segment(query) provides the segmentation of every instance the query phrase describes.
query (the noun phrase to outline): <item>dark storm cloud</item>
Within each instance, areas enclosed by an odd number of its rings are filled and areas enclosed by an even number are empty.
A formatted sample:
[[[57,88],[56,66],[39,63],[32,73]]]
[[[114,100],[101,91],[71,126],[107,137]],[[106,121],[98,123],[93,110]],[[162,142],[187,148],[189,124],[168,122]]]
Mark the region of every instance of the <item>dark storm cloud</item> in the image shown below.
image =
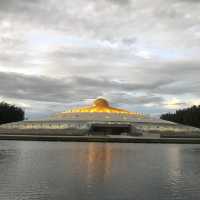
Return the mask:
[[[179,2],[193,3],[200,3],[200,1],[198,0],[176,0]]]
[[[129,93],[123,92],[124,93],[121,92],[113,94],[111,92],[109,99],[115,104],[120,106],[121,105],[126,104],[124,105],[129,105],[130,107],[134,105],[143,105],[152,103],[154,104],[161,105],[164,101],[164,100],[161,96],[157,96],[152,94],[146,95],[136,96]]]
[[[149,95],[145,96],[134,97],[133,102],[133,104],[137,104],[142,105],[151,103],[155,104],[159,104],[163,102],[164,100],[162,97],[158,96],[147,96]]]
[[[187,62],[189,61],[180,61],[182,62],[178,61],[180,62],[168,63],[164,64],[165,66],[162,70],[163,72],[168,73],[182,74],[183,76],[183,74],[187,75],[187,73],[198,73],[200,69],[200,62],[191,61]]]
[[[20,74],[12,73],[6,73],[0,72],[0,90],[1,96],[12,98],[35,100],[39,101],[62,102],[66,102],[77,101],[81,99],[94,98],[106,94],[112,98],[115,99],[123,97],[121,100],[126,99],[127,104],[129,98],[133,104],[141,104],[161,102],[162,100],[161,94],[171,94],[169,95],[178,94],[199,94],[200,81],[192,82],[187,82],[188,86],[183,82],[181,83],[168,79],[152,82],[151,83],[147,82],[142,84],[113,80],[110,80],[106,78],[91,78],[78,76],[68,77],[56,79],[50,78],[43,76],[29,76]],[[137,92],[147,92],[147,95],[136,97],[134,95],[134,100],[132,100],[131,96],[128,96],[128,92],[133,94]],[[118,95],[112,96],[112,95],[114,91]],[[124,92],[124,96],[119,93],[123,91]]]
[[[135,105],[143,109],[146,104],[155,104],[161,107],[167,95],[178,98],[185,95],[200,97],[199,86],[200,61],[198,56],[200,39],[200,22],[199,13],[200,5],[198,0],[154,0],[150,4],[149,0],[104,0],[100,1],[84,0],[65,1],[57,0],[0,0],[0,71],[12,71],[18,73],[0,73],[0,94],[5,98],[14,98],[20,101],[28,100],[38,102],[61,103],[77,102],[104,95],[114,102],[120,102],[125,105]],[[20,73],[33,74],[35,76],[27,76]]]
[[[105,0],[107,1],[115,4],[122,5],[129,5],[131,2],[131,0]]]
[[[156,93],[160,94],[164,94],[175,95],[173,96],[188,94],[192,95],[196,95],[198,98],[200,95],[200,90],[199,92],[200,85],[200,81],[195,81],[185,82],[181,81],[183,82],[177,82],[173,84],[166,86],[161,87],[153,91]]]
[[[147,74],[151,74],[152,77],[158,77],[162,80],[168,81],[167,84],[162,84],[158,87],[151,88],[151,92],[162,95],[168,94],[171,95],[181,95],[188,94],[193,95],[200,96],[199,88],[200,86],[199,76],[200,70],[200,62],[196,61],[175,61],[173,62],[159,63],[155,64],[155,67],[150,67],[145,69],[145,70]]]
[[[84,1],[76,0],[76,5],[79,4],[82,8],[75,7],[73,2],[64,1],[50,1],[42,0],[30,1],[22,0],[18,1],[14,0],[0,0],[0,11],[6,16],[8,16],[26,23],[36,23],[38,26],[48,28],[48,27],[55,28],[62,30],[66,32],[73,29],[77,34],[78,29],[82,35],[89,34],[96,35],[100,36],[104,38],[113,38],[113,28],[119,28],[115,29],[116,33],[123,30],[127,32],[127,34],[121,34],[123,38],[133,34],[134,33],[131,29],[127,29],[128,24],[133,24],[136,29],[141,22],[140,15],[142,16],[143,11],[149,2],[144,0],[140,2],[128,0],[117,0],[95,1],[95,2],[88,0]],[[153,4],[149,6],[151,12],[149,13],[144,12],[144,17],[149,18],[144,24],[148,29],[150,27],[145,23],[149,22],[149,25],[153,27],[158,23],[162,23],[160,16],[167,16],[172,19],[176,15],[181,16],[183,15],[179,14],[173,6],[168,6],[174,4],[174,0],[167,3],[161,0],[156,0]],[[118,16],[116,16],[115,10],[110,10],[109,14],[105,12],[108,7],[109,9],[110,3],[117,4],[119,8],[128,5],[125,14],[119,10]],[[87,10],[87,6],[92,6],[90,5],[94,5],[94,10]],[[94,18],[88,17],[87,14],[92,16],[95,12]],[[62,7],[56,6],[61,2]],[[183,13],[185,13],[185,7],[183,7]],[[180,0],[175,3],[184,1],[185,0]],[[131,8],[132,3],[135,7]],[[131,16],[137,19],[133,20]],[[184,29],[184,23],[179,23],[182,24]],[[107,20],[103,20],[104,17]],[[165,20],[163,23],[167,23]],[[75,15],[71,14],[74,12]]]
[[[131,46],[129,45],[133,45],[137,42],[137,38],[135,37],[128,37],[130,38],[126,38],[122,39],[122,42],[126,45]]]
[[[62,98],[63,94],[65,94],[68,89],[69,91],[68,85],[63,83],[63,81],[49,78],[45,77],[41,77],[27,76],[21,74],[9,73],[2,73],[1,71],[0,76],[0,94],[3,96],[11,98],[28,99],[32,100],[45,101],[56,101],[57,98]]]
[[[99,87],[103,89],[103,88],[120,90],[123,91],[131,91],[131,92],[139,90],[143,91],[144,90],[155,90],[155,89],[160,87],[171,83],[171,80],[156,81],[156,82],[140,84],[134,83],[124,82],[113,80],[103,79],[95,79],[83,77],[75,77],[74,80],[76,84],[81,85],[85,85],[88,87],[93,88],[97,88]]]
[[[39,0],[33,0],[35,1],[29,0],[22,0],[18,1],[14,0],[0,0],[0,10],[3,12],[11,11],[15,10],[18,11],[16,10],[22,11],[27,8],[29,7],[33,9],[34,9],[35,4],[36,5],[38,5],[43,1]]]
[[[37,77],[33,76],[29,76],[13,73],[4,73],[0,72],[0,91],[1,95],[6,97],[13,98],[31,100],[39,101],[60,102],[66,102],[79,101],[80,99],[95,98],[101,96],[105,93],[112,98],[112,92],[120,93],[119,95],[114,97],[121,98],[120,91],[124,91],[124,95],[127,92],[133,92],[137,90],[149,90],[152,88],[160,87],[161,83],[155,83],[150,86],[148,84],[140,85],[128,83],[120,83],[116,81],[101,79],[100,80],[81,77],[67,77],[62,79],[58,79],[48,78],[43,76]],[[141,95],[141,97],[137,97],[131,102],[137,104],[139,103],[144,104],[152,102],[157,102],[162,101],[160,97],[151,96],[146,97]],[[128,103],[128,100],[125,101]]]

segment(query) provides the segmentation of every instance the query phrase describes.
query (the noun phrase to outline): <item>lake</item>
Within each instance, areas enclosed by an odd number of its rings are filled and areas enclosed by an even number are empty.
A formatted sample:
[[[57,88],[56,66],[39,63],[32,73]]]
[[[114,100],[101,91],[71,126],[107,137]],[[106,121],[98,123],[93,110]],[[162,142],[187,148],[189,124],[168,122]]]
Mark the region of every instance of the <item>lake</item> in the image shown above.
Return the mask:
[[[0,141],[0,200],[76,200],[80,199],[103,200],[147,200],[162,200],[178,199],[183,200],[200,199],[200,145],[178,144],[139,144],[101,143],[55,142],[8,141]]]

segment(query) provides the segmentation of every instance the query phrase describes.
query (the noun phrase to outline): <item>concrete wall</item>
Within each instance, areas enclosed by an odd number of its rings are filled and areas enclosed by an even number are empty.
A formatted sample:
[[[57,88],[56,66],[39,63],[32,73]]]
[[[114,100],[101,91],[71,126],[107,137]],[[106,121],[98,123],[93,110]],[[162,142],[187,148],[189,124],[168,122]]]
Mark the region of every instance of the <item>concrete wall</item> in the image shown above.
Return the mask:
[[[87,123],[79,122],[55,121],[25,121],[23,122],[16,123],[12,123],[6,124],[1,126],[1,128],[8,129],[68,129],[72,128],[79,129],[89,129],[89,125]]]
[[[63,121],[54,121],[49,120],[47,121],[26,121],[14,123],[10,123],[0,126],[0,129],[19,130],[35,130],[35,132],[39,132],[37,131],[44,132],[41,130],[45,130],[47,133],[48,131],[47,130],[51,130],[55,132],[57,132],[54,130],[65,130],[69,129],[71,133],[72,128],[74,130],[80,131],[79,130],[89,131],[92,123],[97,123],[93,121]],[[133,123],[127,122],[127,124],[131,124],[133,128],[133,133],[159,133],[157,134],[165,133],[169,132],[170,134],[173,133],[191,133],[195,132],[200,133],[200,129],[194,128],[193,127],[176,124],[157,123],[131,122]],[[98,123],[119,124],[123,124],[126,122],[122,121],[120,122],[118,121],[113,122],[106,121],[108,122],[99,122],[98,120]]]
[[[160,123],[173,124],[175,123],[156,118],[140,115],[119,114],[113,113],[59,113],[50,117],[49,116],[49,120],[53,120],[53,121],[57,120],[76,121],[87,121],[94,122],[98,121],[103,122],[112,122],[110,121],[117,122],[117,121],[124,122],[131,122],[129,123],[136,122],[142,122],[147,123],[145,122]]]
[[[186,126],[178,124],[170,125],[171,124],[148,123],[134,123],[134,126],[138,129],[145,132],[154,132],[152,131],[160,132],[164,132],[168,131],[175,132],[200,132],[200,129],[188,126]]]

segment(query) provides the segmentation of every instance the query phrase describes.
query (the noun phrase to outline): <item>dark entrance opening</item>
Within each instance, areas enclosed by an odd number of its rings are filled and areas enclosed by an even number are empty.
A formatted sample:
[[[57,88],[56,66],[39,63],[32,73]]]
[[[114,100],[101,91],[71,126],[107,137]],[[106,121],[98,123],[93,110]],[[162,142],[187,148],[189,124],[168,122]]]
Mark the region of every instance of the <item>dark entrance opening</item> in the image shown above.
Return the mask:
[[[127,134],[131,133],[131,125],[127,124],[92,124],[90,129],[90,133],[94,135],[118,135],[127,133]]]

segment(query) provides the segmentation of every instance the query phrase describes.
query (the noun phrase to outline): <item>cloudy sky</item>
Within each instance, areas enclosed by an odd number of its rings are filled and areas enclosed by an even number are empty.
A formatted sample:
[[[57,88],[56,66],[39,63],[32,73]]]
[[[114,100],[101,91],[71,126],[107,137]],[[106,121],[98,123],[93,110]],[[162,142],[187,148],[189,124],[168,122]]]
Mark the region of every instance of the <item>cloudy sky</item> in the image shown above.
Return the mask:
[[[119,106],[123,108],[152,115],[156,115],[195,104],[200,104],[200,0],[197,0],[92,0],[0,0],[0,101],[5,101],[21,106],[25,109],[28,118],[40,118],[53,113],[89,103],[97,97],[102,96],[111,101],[113,106]]]

